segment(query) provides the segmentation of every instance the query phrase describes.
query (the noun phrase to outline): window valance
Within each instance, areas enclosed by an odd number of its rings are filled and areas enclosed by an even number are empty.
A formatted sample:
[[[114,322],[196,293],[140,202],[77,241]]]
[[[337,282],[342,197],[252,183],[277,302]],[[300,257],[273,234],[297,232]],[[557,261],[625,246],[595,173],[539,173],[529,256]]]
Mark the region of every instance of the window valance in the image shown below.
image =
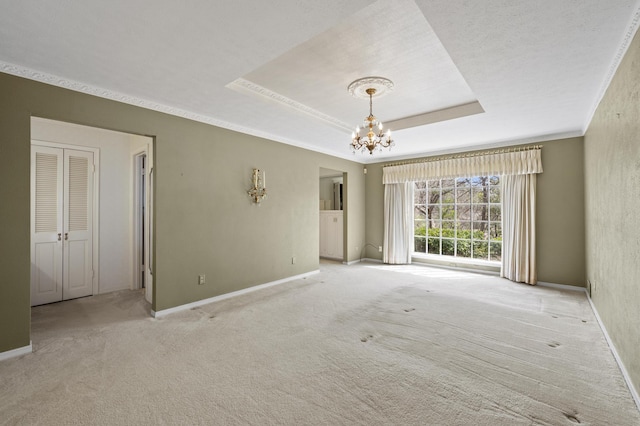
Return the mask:
[[[429,160],[422,162],[383,167],[383,184],[392,184],[410,182],[431,179],[435,179],[495,175],[518,175],[542,173],[541,150],[539,147],[509,152],[495,152],[491,153]]]

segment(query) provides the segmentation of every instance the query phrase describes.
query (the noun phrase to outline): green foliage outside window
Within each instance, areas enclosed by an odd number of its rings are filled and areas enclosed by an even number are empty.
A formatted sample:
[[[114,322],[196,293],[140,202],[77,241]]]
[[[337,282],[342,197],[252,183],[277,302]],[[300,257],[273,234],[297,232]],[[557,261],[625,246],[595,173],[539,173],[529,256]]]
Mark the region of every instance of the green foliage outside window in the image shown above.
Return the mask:
[[[414,230],[415,252],[488,260],[500,260],[502,244],[500,189],[500,180],[498,176],[435,180],[415,183],[414,216],[415,223]]]

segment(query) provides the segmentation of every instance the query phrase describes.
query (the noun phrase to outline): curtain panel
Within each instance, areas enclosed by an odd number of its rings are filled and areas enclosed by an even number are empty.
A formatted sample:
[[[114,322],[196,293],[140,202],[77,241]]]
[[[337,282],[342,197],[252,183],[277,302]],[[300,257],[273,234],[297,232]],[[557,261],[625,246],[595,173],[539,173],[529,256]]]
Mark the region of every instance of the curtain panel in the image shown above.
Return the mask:
[[[502,262],[500,276],[516,282],[522,282],[534,285],[537,281],[537,275],[535,251],[536,243],[535,221],[536,195],[536,183],[537,177],[534,173],[525,175],[508,175],[502,176],[502,199],[503,239]]]
[[[530,149],[513,152],[507,152],[489,153],[485,155],[478,155],[430,160],[422,162],[383,167],[383,184],[391,184],[411,182],[432,179],[439,179],[463,177],[502,175],[517,175],[542,173],[541,149]]]
[[[396,184],[385,185],[384,190],[384,224],[383,247],[383,262],[390,264],[411,264],[411,254],[413,250],[413,233],[414,187],[413,183],[402,183]]]

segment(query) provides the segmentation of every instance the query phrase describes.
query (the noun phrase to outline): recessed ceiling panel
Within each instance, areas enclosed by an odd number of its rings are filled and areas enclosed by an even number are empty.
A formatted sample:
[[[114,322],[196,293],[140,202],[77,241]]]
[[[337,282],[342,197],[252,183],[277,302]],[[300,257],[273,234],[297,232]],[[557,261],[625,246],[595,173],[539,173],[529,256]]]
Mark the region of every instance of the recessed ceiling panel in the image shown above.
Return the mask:
[[[305,42],[227,86],[245,92],[251,86],[255,88],[258,95],[266,96],[271,100],[284,99],[283,105],[299,109],[311,115],[316,111],[318,118],[327,121],[327,116],[335,118],[336,123],[358,124],[368,113],[368,102],[354,98],[347,92],[347,86],[356,79],[369,76],[381,76],[391,79],[395,86],[393,91],[374,101],[374,113],[383,121],[387,122],[477,102],[473,93],[415,2],[411,0],[377,1],[356,14],[347,17],[338,25]]]

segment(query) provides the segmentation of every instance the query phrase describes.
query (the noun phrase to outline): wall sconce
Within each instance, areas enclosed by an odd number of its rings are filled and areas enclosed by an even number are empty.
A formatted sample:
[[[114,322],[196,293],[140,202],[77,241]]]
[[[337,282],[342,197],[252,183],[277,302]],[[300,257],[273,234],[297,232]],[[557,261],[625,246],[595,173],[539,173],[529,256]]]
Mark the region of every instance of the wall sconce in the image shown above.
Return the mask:
[[[266,177],[265,172],[258,169],[253,169],[252,180],[252,188],[246,193],[251,197],[252,201],[258,204],[266,197]]]

